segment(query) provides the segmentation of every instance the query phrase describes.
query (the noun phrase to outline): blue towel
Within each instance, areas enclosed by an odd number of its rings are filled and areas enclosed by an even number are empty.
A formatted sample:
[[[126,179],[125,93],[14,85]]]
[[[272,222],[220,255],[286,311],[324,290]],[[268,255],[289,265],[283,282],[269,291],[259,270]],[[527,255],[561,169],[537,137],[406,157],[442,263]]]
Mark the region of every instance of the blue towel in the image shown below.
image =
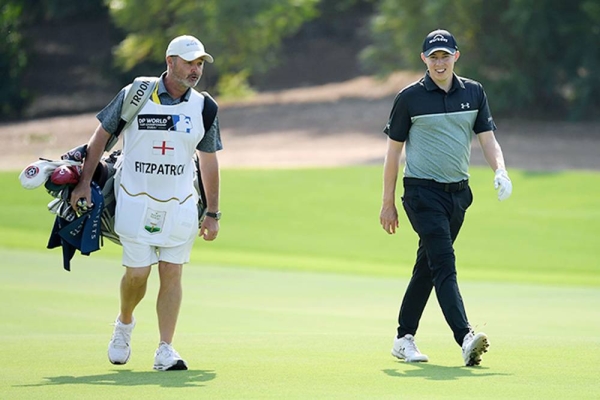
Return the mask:
[[[46,248],[51,249],[61,246],[63,255],[63,268],[70,272],[70,262],[77,250],[83,255],[87,256],[91,253],[100,249],[100,239],[101,235],[100,226],[100,218],[104,204],[104,199],[100,188],[95,182],[91,182],[91,197],[93,208],[88,212],[70,222],[57,216]]]

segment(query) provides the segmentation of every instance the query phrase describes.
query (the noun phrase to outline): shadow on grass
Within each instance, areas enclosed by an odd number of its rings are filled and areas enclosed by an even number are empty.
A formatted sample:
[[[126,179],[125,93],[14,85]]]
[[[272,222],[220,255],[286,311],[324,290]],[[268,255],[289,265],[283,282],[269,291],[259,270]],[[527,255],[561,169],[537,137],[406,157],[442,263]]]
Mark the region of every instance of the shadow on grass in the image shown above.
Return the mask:
[[[400,378],[423,378],[427,380],[442,381],[447,381],[456,380],[462,378],[473,378],[495,376],[507,376],[512,374],[500,373],[495,373],[481,372],[489,369],[481,366],[474,367],[444,366],[422,363],[406,363],[407,368],[402,370],[398,369],[383,369],[382,372],[388,376]]]
[[[22,387],[36,387],[66,385],[88,385],[111,386],[137,386],[154,385],[162,387],[197,387],[206,386],[201,383],[210,381],[216,378],[216,372],[207,370],[165,371],[167,372],[149,371],[114,370],[114,373],[85,376],[64,376],[48,377],[44,378],[46,382],[36,384],[18,385]]]

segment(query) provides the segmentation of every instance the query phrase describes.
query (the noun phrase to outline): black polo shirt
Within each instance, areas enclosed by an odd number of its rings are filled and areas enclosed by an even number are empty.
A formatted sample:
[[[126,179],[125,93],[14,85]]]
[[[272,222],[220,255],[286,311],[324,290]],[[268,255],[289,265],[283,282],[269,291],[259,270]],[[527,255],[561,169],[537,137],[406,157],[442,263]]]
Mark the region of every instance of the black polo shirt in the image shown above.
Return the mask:
[[[400,142],[406,142],[406,154],[407,158],[404,176],[425,179],[431,179],[442,182],[455,182],[468,178],[468,167],[470,159],[470,146],[473,134],[497,130],[489,109],[486,95],[481,84],[473,80],[454,75],[451,88],[447,93],[436,85],[427,72],[423,78],[405,88],[396,96],[389,120],[384,130],[390,139]]]

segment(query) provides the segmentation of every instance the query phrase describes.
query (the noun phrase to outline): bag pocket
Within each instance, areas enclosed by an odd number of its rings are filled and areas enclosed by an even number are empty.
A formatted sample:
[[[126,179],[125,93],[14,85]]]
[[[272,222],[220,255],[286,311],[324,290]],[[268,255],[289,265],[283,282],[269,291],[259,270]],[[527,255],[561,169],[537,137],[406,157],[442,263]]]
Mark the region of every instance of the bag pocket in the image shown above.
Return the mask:
[[[177,242],[186,242],[197,234],[198,226],[198,212],[197,205],[190,199],[180,206],[176,216],[173,221],[172,229],[169,236],[170,239]]]
[[[139,235],[142,228],[142,224],[147,208],[144,199],[134,198],[130,197],[124,193],[120,193],[120,198],[117,202],[115,213],[115,232],[120,236],[132,239],[136,239]]]

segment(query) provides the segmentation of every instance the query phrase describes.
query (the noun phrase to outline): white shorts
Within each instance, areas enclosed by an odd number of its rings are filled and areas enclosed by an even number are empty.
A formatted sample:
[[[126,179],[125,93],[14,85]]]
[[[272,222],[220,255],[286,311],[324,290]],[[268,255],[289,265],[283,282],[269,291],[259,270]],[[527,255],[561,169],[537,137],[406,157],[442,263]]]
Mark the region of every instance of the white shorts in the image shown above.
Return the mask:
[[[156,264],[160,261],[163,261],[175,264],[184,264],[189,262],[190,258],[190,254],[196,237],[194,235],[188,242],[178,246],[170,247],[159,247],[121,238],[120,239],[123,249],[122,262],[123,266],[135,268],[138,267],[146,267]]]

